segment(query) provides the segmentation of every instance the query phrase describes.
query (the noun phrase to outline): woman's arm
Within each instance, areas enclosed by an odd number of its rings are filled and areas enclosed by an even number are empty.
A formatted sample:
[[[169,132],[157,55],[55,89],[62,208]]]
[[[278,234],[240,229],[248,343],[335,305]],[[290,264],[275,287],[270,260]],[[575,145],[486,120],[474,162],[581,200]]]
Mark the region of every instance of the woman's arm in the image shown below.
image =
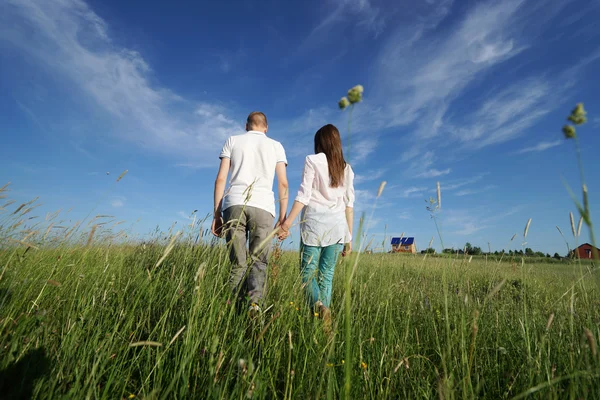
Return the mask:
[[[342,255],[345,255],[352,252],[353,232],[354,210],[353,212],[355,197],[355,193],[353,181],[354,181],[354,174],[352,168],[348,165],[348,170],[345,181],[346,191],[344,200],[346,205],[345,214],[349,232],[351,238],[349,242],[345,244],[345,248]]]
[[[305,162],[303,172],[302,182],[290,213],[281,225],[282,234],[280,234],[280,238],[285,238],[288,234],[293,222],[297,217],[305,206],[308,205],[312,194],[312,187],[315,175],[314,167],[307,156]]]
[[[304,204],[298,201],[295,201],[291,210],[289,214],[283,223],[282,222],[281,228],[284,232],[288,232],[293,222],[300,213],[305,206]]]

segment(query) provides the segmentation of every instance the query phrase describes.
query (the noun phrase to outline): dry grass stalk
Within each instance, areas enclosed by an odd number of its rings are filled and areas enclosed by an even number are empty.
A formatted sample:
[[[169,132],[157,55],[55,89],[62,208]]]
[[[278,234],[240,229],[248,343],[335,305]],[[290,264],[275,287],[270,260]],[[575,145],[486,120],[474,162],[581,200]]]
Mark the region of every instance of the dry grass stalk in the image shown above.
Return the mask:
[[[139,342],[132,343],[128,346],[131,347],[147,346],[154,347],[162,347],[162,343],[151,341],[141,341]]]
[[[184,325],[174,336],[169,343],[169,346],[172,345],[182,332],[185,330],[186,326]]]
[[[13,242],[18,243],[26,247],[36,249],[34,250],[38,250],[38,247],[32,244],[25,242],[21,240],[14,239],[9,237],[8,239]]]
[[[119,177],[117,178],[116,182],[119,182],[128,172],[128,170],[124,170],[126,171],[123,171]]]
[[[38,233],[38,231],[33,230],[29,232],[22,240],[23,241],[25,241],[33,235]]]
[[[549,330],[553,322],[555,314],[553,313],[552,312],[548,320],[546,328],[547,332]]]
[[[573,214],[571,211],[569,214],[571,227],[573,236],[576,237],[577,237],[575,226]]]
[[[524,238],[526,238],[528,233],[529,228],[532,220],[530,217],[526,225],[524,232]]]
[[[580,217],[578,224],[577,233],[577,237],[580,237],[581,229],[582,227],[583,217]]]
[[[494,287],[490,293],[486,296],[485,301],[489,300],[491,298],[497,294],[504,285],[506,283],[507,279],[505,277],[499,284]]]
[[[586,337],[588,341],[588,344],[592,353],[593,357],[596,357],[597,353],[597,346],[596,341],[592,333],[588,328],[584,328],[584,332]]]
[[[163,255],[158,261],[155,265],[154,268],[155,268],[159,267],[166,258],[170,252],[171,252],[174,247],[174,244],[177,239],[181,234],[181,231],[178,231],[172,238],[165,251]]]
[[[51,223],[48,227],[46,231],[44,236],[44,240],[46,240],[47,237],[54,224],[55,223]]]
[[[77,228],[81,222],[82,221],[77,221],[73,227],[67,232],[64,238],[66,240]]]
[[[13,215],[15,215],[19,212],[27,205],[26,203],[22,203],[12,214]]]
[[[474,352],[476,339],[478,331],[478,325],[477,323],[479,315],[479,311],[475,309],[475,314],[472,326],[472,340],[470,348],[469,357],[469,370],[471,370],[472,366]]]
[[[0,207],[3,209],[15,203],[17,201],[13,200],[10,200]]]
[[[218,380],[218,375],[223,363],[224,359],[224,354],[222,350],[221,352],[220,350],[218,359],[215,373],[214,382],[215,384]]]
[[[379,198],[381,195],[387,183],[386,181],[382,181],[379,187],[377,197]]]
[[[11,182],[6,183],[4,186],[3,185],[0,189],[0,192],[2,192],[6,190],[7,190],[7,189]]]
[[[441,209],[441,192],[440,183],[438,180],[437,185],[437,208],[440,209]]]
[[[15,229],[21,225],[22,225],[24,221],[22,220],[19,221],[10,227],[11,230]]]
[[[88,247],[91,245],[94,235],[98,226],[99,225],[96,225],[92,226],[86,245]]]

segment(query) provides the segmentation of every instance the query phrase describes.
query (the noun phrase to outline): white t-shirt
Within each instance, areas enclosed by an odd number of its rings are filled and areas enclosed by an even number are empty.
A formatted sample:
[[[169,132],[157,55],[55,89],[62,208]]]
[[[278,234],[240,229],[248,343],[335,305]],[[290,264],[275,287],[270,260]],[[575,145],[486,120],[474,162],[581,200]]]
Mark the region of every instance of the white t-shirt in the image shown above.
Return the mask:
[[[353,208],[355,197],[353,182],[354,174],[351,166],[347,164],[344,173],[344,183],[336,188],[331,188],[327,159],[324,153],[306,156],[301,186],[295,200],[305,205],[300,221],[302,242],[306,245],[323,247],[340,243],[349,243],[352,239],[345,215],[346,207]]]
[[[276,164],[280,162],[288,164],[283,146],[278,142],[266,136],[263,132],[249,131],[244,134],[229,137],[225,143],[219,158],[229,158],[231,162],[230,170],[231,174],[230,186],[223,199],[223,210],[235,205],[244,205],[256,207],[267,211],[275,217],[275,201],[273,186]]]

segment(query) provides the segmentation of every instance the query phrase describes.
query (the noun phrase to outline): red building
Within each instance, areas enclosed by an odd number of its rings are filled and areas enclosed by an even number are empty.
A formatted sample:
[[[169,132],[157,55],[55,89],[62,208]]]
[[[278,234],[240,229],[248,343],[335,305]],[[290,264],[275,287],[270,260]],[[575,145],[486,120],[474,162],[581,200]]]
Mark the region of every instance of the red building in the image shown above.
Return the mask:
[[[594,247],[588,243],[586,243],[581,245],[575,249],[573,251],[576,257],[583,259],[592,259],[593,257],[593,249]],[[600,250],[597,249],[597,250],[600,254]]]

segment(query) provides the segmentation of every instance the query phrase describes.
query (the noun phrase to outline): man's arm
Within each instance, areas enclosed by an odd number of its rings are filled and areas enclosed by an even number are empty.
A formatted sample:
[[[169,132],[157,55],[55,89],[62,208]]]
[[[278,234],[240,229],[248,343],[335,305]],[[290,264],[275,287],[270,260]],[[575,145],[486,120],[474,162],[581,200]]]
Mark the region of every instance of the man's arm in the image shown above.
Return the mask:
[[[287,212],[289,193],[289,187],[287,177],[286,169],[286,165],[283,161],[276,164],[276,172],[278,183],[278,193],[280,206],[279,211],[279,217],[278,224],[281,224],[285,220]]]
[[[220,167],[215,181],[214,192],[214,216],[211,230],[215,236],[220,237],[223,225],[222,210],[222,201],[224,196],[230,165],[230,159],[225,157],[221,158]]]

